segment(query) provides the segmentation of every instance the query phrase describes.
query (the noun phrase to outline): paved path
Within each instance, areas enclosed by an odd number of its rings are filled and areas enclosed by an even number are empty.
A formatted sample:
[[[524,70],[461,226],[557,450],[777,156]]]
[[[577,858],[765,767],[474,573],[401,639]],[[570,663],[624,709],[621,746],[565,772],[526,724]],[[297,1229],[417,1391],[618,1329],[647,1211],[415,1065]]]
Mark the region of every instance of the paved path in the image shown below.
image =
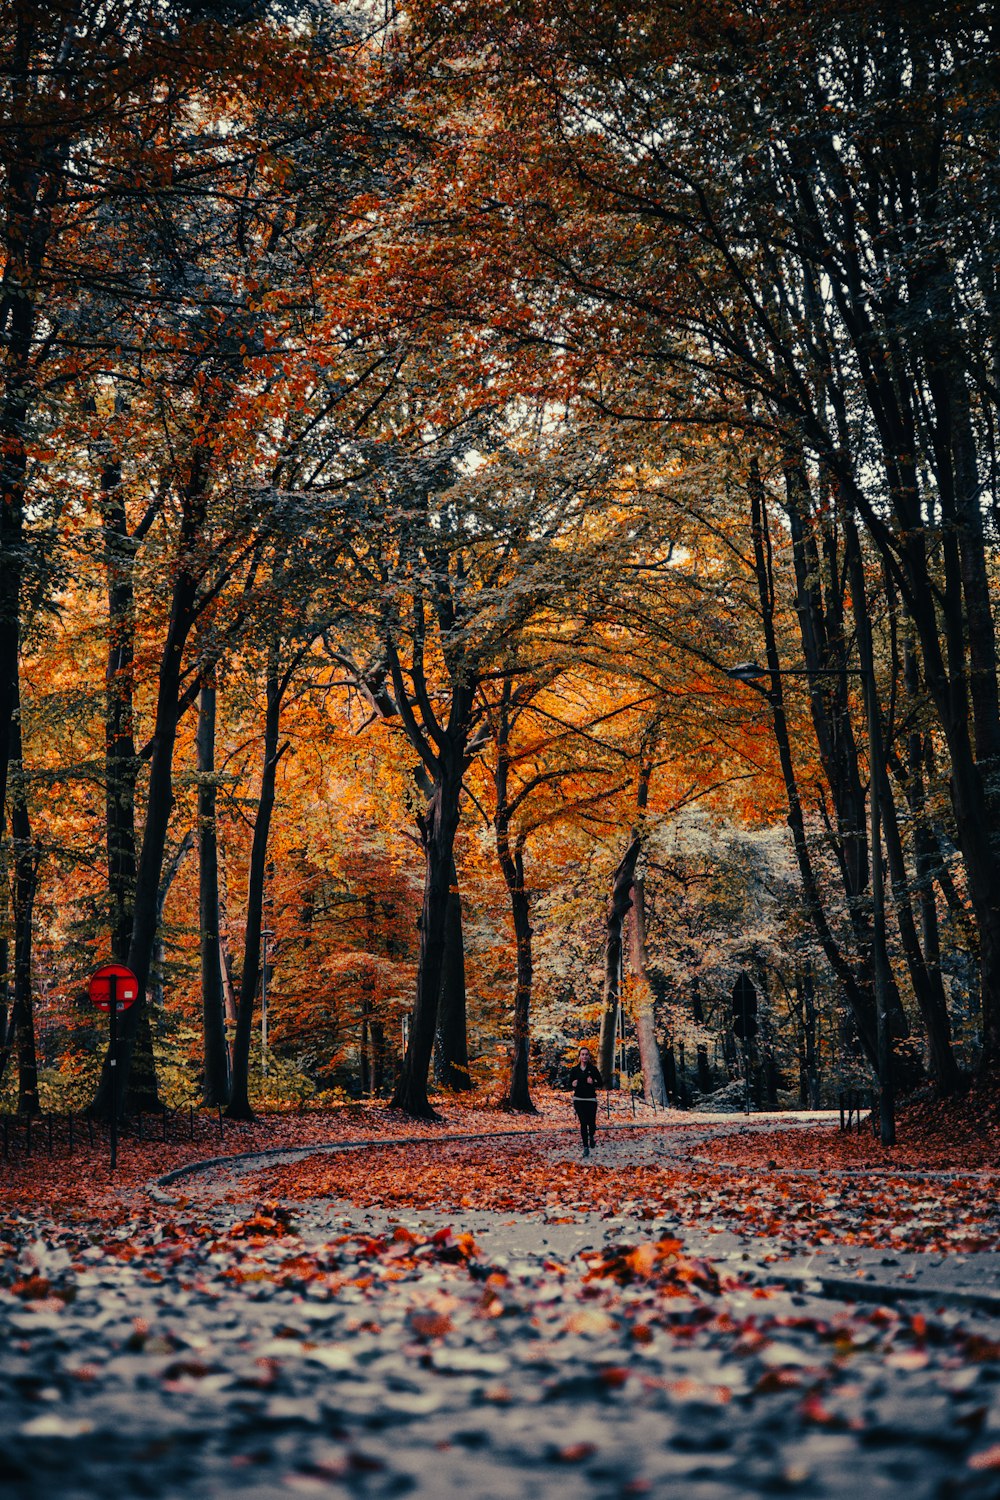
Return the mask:
[[[783,1280],[794,1279],[805,1288],[868,1301],[898,1302],[919,1299],[933,1307],[965,1307],[1000,1314],[1000,1252],[961,1253],[905,1252],[892,1249],[842,1245],[822,1246],[804,1254],[781,1245],[781,1255],[770,1274]],[[613,1131],[600,1158],[611,1166],[659,1162],[674,1166],[704,1159],[698,1147],[716,1138],[782,1129],[773,1116],[759,1115],[750,1119],[697,1121],[681,1133],[643,1134],[639,1139]],[[954,1171],[888,1168],[839,1169],[837,1181],[850,1183],[860,1200],[867,1184],[880,1179],[928,1183],[928,1190],[957,1177],[990,1180],[1000,1188],[1000,1163],[995,1171]],[[756,1262],[775,1247],[761,1245],[759,1238],[723,1233],[697,1239],[702,1253],[748,1255]],[[803,1117],[826,1129],[836,1128],[830,1112]],[[795,1176],[810,1179],[829,1177],[818,1169],[795,1168]],[[725,1165],[712,1160],[713,1171],[727,1171]],[[746,1169],[733,1167],[734,1177]],[[787,1178],[791,1169],[784,1167],[781,1174]]]
[[[1000,1496],[1000,1321],[969,1307],[943,1306],[936,1286],[923,1303],[857,1307],[824,1293],[816,1262],[775,1265],[766,1242],[685,1229],[682,1248],[651,1248],[672,1226],[593,1215],[559,1224],[538,1215],[388,1213],[317,1199],[256,1213],[249,1188],[257,1162],[210,1167],[183,1180],[184,1207],[162,1203],[94,1243],[51,1224],[12,1247],[0,1269],[0,1327],[5,1355],[0,1372],[0,1483],[11,1500],[93,1500],[98,1494],[188,1500],[295,1495],[523,1500],[684,1494],[685,1500],[729,1500],[768,1495],[898,1497],[914,1500]],[[601,1147],[605,1160],[647,1162],[693,1146],[667,1131],[650,1135],[612,1134]],[[911,1289],[909,1259],[884,1267],[876,1256],[842,1249],[823,1258],[823,1274],[890,1273],[885,1286]],[[573,1150],[569,1136],[550,1136],[545,1148],[556,1162]],[[805,1284],[776,1289],[778,1272],[802,1272]]]

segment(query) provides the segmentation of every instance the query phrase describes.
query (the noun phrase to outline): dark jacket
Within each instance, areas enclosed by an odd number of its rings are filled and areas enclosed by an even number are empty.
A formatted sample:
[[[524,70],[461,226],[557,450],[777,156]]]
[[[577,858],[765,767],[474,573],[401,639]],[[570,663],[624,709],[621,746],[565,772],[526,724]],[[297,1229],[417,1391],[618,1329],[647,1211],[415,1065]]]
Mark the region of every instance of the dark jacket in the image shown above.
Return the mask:
[[[585,1067],[575,1066],[570,1073],[569,1078],[574,1100],[597,1100],[597,1090],[603,1086],[601,1075],[597,1068],[592,1062]]]

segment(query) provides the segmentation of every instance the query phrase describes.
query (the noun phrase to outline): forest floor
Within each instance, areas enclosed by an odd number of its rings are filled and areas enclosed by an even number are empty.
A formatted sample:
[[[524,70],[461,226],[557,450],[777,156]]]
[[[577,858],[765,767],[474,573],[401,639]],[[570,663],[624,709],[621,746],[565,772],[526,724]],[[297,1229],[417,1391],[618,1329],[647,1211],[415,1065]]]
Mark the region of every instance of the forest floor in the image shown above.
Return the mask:
[[[681,1493],[689,1500],[759,1496],[1000,1497],[1000,1236],[995,1109],[912,1110],[892,1152],[823,1118],[659,1116],[655,1123],[604,1119],[595,1153],[583,1161],[564,1099],[547,1099],[540,1119],[521,1122],[481,1109],[449,1110],[445,1125],[416,1128],[379,1109],[238,1128],[223,1143],[243,1155],[162,1180],[210,1152],[204,1139],[164,1147],[127,1142],[114,1183],[97,1150],[12,1164],[0,1178],[0,1484],[13,1499],[91,1500],[100,1493],[193,1500],[290,1495],[550,1500]]]

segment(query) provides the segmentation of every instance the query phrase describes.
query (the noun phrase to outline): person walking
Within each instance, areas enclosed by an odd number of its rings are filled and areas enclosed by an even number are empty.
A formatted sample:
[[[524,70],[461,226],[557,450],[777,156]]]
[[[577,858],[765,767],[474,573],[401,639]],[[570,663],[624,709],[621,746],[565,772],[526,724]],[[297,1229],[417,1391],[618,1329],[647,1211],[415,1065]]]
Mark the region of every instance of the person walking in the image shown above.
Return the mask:
[[[569,1077],[574,1107],[578,1118],[583,1146],[583,1156],[587,1158],[596,1141],[597,1090],[603,1086],[601,1075],[594,1063],[589,1048],[581,1047],[577,1064],[571,1071]]]

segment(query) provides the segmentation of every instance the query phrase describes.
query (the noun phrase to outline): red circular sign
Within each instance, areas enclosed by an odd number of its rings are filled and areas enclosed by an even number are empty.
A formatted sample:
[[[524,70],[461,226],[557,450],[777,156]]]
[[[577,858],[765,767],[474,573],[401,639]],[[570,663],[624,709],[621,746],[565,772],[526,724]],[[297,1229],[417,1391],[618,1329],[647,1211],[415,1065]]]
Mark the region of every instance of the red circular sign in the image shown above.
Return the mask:
[[[137,1001],[139,992],[138,981],[134,973],[124,965],[109,963],[101,966],[93,973],[89,983],[89,995],[94,1006],[103,1012],[110,1012],[113,992],[117,1013],[128,1009]]]

